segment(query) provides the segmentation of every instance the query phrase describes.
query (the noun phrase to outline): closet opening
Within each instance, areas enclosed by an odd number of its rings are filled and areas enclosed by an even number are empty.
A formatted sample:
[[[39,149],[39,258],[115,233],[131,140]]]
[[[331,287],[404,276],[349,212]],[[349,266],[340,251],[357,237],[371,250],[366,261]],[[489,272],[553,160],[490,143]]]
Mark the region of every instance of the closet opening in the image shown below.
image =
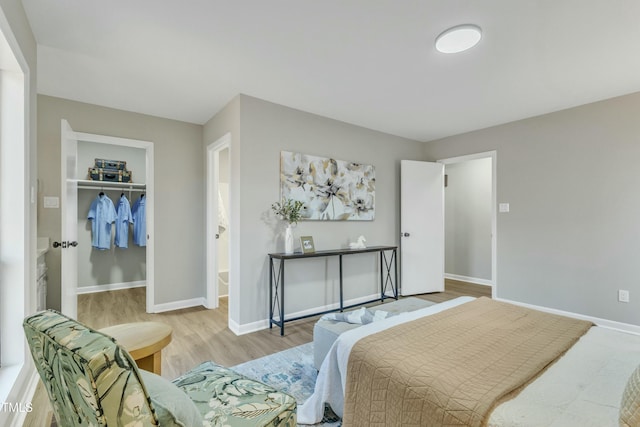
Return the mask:
[[[146,154],[144,149],[78,140],[78,167],[79,171],[77,220],[78,228],[78,254],[78,283],[77,294],[146,287],[146,232],[142,228],[147,219],[144,210],[144,196],[146,189]],[[91,172],[101,171],[104,179],[120,179],[106,177],[123,174],[97,167],[96,159],[123,161],[123,168],[132,183],[103,181],[91,180]],[[111,209],[103,212],[112,216],[114,221],[107,236],[101,236],[97,231],[103,225],[96,208],[105,206]]]
[[[66,143],[66,149],[63,155],[63,167],[66,189],[61,200],[63,229],[63,241],[68,239],[67,245],[62,246],[62,311],[72,317],[77,317],[78,295],[99,292],[146,287],[146,312],[154,313],[153,249],[153,144],[149,142],[75,132],[63,120],[63,139]]]

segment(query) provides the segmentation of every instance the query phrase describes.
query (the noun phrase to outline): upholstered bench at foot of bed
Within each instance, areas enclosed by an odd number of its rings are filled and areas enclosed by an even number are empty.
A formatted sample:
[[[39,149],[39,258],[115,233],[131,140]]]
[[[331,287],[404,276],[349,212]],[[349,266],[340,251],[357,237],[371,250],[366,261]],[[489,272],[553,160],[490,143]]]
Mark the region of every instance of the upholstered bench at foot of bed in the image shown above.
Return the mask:
[[[203,416],[206,425],[214,426],[251,427],[261,426],[270,427],[296,427],[296,402],[294,398],[271,387],[243,376],[230,369],[219,366],[211,362],[205,362],[172,382],[185,392],[190,397]]]
[[[362,325],[332,320],[320,319],[314,326],[313,336],[314,350],[314,366],[319,370],[322,363],[329,351],[331,347],[339,335],[349,330],[357,328]],[[412,297],[407,297],[392,302],[369,307],[372,311],[382,310],[393,313],[409,312],[430,306],[436,304],[420,298]]]

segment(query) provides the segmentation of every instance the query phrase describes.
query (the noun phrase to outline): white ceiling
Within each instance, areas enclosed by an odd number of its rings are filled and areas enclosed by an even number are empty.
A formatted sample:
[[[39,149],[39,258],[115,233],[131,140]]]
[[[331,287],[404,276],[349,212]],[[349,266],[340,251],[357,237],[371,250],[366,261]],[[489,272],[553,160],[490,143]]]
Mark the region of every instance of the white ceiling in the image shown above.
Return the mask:
[[[201,124],[206,122],[239,93],[392,134],[425,141],[563,109],[640,90],[640,0],[226,0],[109,0],[22,0],[38,44],[38,93]],[[483,39],[474,49],[454,56],[436,52],[433,43],[436,36],[450,26],[472,22],[483,28]]]

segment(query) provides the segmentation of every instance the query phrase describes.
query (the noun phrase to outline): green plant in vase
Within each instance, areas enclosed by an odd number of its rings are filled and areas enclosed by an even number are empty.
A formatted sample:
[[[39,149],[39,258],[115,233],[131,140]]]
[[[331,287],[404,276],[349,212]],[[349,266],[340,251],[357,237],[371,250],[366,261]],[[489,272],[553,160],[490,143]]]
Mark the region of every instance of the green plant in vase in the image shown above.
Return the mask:
[[[277,202],[273,203],[271,207],[274,212],[282,219],[286,221],[290,224],[295,224],[302,219],[301,212],[303,206],[303,202],[291,199],[287,199],[283,198],[281,202]]]
[[[293,232],[292,227],[297,224],[298,221],[302,219],[301,211],[303,207],[304,203],[296,200],[283,198],[280,202],[273,203],[271,207],[278,217],[288,222],[285,234],[285,253],[293,253]]]

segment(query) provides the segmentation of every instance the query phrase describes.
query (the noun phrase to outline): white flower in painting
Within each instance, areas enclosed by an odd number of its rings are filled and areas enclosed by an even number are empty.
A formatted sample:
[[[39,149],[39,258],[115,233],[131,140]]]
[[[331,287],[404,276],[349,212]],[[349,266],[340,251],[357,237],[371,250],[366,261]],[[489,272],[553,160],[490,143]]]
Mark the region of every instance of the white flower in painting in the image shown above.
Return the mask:
[[[281,156],[281,181],[290,189],[304,186],[307,182],[307,171],[305,170],[305,166],[302,161],[302,155],[297,153],[285,153],[283,152]]]

